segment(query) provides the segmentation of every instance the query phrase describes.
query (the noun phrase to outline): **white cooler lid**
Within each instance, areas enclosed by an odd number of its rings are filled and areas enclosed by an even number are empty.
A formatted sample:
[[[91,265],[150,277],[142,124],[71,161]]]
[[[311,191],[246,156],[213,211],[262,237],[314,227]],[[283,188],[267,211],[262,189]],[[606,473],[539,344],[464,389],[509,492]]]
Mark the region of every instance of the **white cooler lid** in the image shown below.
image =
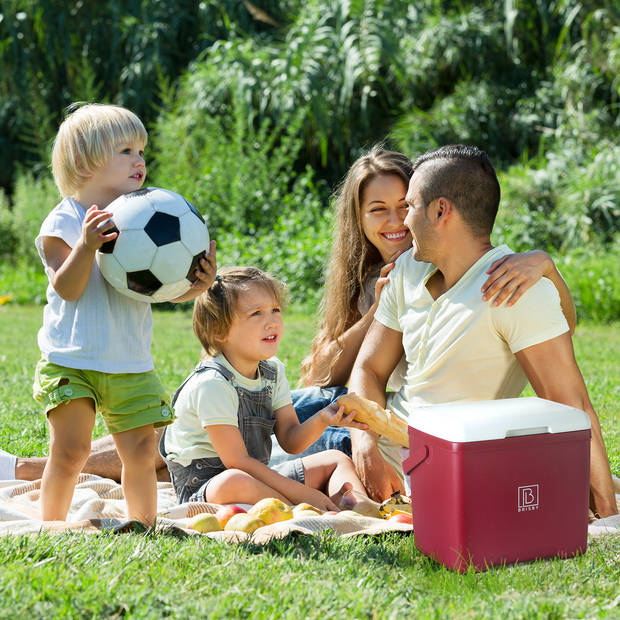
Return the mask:
[[[455,442],[469,442],[502,439],[510,437],[549,433],[560,433],[591,429],[590,418],[584,411],[570,406],[535,397],[473,402],[461,402],[413,407],[410,408],[408,424],[413,428],[445,440]]]

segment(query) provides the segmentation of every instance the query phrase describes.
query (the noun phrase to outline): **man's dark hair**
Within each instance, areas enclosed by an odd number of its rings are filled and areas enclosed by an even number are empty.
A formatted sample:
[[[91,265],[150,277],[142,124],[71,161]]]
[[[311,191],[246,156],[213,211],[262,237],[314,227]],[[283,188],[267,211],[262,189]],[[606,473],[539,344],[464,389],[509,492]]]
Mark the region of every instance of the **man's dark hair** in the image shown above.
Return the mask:
[[[487,154],[475,146],[459,145],[448,145],[427,152],[416,159],[413,166],[413,176],[422,165],[420,185],[420,193],[425,206],[437,198],[443,197],[451,200],[463,219],[470,227],[476,236],[485,236],[491,233],[499,206],[500,196],[500,188],[495,171]]]

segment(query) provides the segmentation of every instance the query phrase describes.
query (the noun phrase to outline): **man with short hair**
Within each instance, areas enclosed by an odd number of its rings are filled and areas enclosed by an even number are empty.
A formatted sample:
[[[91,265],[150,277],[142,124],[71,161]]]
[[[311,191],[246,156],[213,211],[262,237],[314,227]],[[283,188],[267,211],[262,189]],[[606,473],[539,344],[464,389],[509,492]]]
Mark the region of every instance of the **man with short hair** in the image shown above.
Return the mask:
[[[591,506],[600,517],[617,513],[611,475],[598,418],[591,404],[583,378],[576,363],[568,326],[560,308],[559,295],[551,282],[543,278],[510,307],[481,301],[480,290],[490,264],[511,252],[507,246],[492,247],[490,236],[500,201],[500,187],[488,155],[473,146],[451,145],[427,152],[416,160],[406,199],[409,209],[405,222],[413,236],[413,249],[399,258],[382,293],[379,306],[353,368],[348,390],[388,407],[406,420],[411,407],[449,402],[488,400],[518,397],[528,380],[539,397],[577,407],[589,415],[592,427],[591,460]],[[399,447],[367,431],[351,430],[353,457],[358,474],[373,498],[380,501],[404,486]],[[406,381],[400,391],[386,395],[387,379],[404,353],[407,360]]]

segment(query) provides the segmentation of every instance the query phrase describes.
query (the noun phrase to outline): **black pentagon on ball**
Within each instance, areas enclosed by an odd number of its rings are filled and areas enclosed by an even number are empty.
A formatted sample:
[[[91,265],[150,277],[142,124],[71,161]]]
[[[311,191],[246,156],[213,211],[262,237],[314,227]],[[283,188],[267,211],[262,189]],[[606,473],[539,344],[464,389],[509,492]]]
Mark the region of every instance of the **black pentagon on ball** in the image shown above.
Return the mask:
[[[193,283],[198,279],[194,272],[199,267],[199,263],[200,259],[204,257],[204,253],[199,253],[192,258],[191,264],[186,276],[186,279]]]
[[[162,286],[162,282],[149,270],[140,270],[142,271],[127,272],[127,288],[138,293],[149,296],[155,293]]]
[[[116,238],[110,241],[106,242],[100,246],[99,251],[105,254],[110,254],[113,252],[118,236]],[[106,235],[114,232],[119,233],[118,229],[115,225],[112,229],[104,231]]]
[[[186,202],[191,211],[200,219],[200,221],[204,223],[205,221],[204,219],[198,210],[186,199],[185,200]]]
[[[181,237],[180,232],[180,223],[178,217],[162,212],[156,212],[149,220],[144,229],[145,232],[158,247],[174,242],[179,241]]]

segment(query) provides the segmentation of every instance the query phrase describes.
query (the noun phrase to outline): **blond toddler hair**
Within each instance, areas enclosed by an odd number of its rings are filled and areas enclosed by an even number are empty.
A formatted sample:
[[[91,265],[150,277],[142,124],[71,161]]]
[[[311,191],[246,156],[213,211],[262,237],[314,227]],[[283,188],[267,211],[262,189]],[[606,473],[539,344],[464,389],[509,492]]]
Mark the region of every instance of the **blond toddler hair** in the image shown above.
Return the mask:
[[[73,109],[60,126],[52,149],[52,171],[55,182],[63,198],[74,195],[87,178],[110,159],[118,145],[127,142],[143,142],[146,146],[148,135],[142,122],[134,113],[122,107],[108,104],[87,104]]]

